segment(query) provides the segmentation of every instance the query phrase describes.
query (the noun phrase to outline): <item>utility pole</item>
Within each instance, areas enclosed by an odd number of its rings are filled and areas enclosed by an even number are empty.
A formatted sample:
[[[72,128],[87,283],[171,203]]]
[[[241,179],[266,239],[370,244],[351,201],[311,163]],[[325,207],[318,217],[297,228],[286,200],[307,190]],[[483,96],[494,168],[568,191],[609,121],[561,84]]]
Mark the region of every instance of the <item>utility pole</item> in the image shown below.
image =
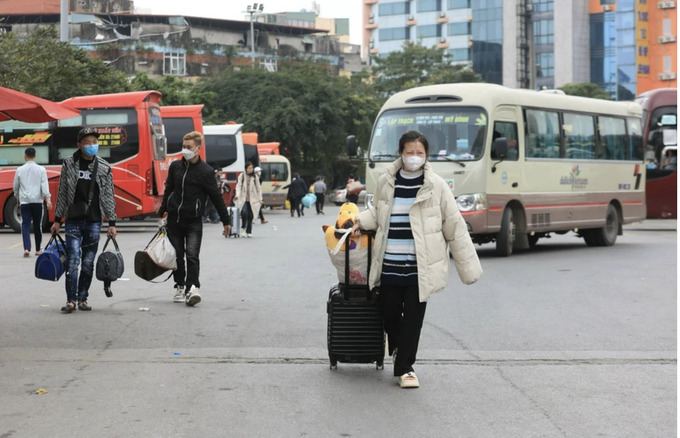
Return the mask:
[[[69,4],[69,0],[61,0],[60,5],[60,42],[69,42],[69,37],[68,21],[69,17],[68,14]]]
[[[254,22],[254,14],[258,13],[262,13],[264,6],[262,3],[258,4],[259,3],[253,3],[253,5],[248,5],[247,8],[246,13],[250,14],[250,23],[251,45],[251,64],[254,69],[255,66],[255,45]]]

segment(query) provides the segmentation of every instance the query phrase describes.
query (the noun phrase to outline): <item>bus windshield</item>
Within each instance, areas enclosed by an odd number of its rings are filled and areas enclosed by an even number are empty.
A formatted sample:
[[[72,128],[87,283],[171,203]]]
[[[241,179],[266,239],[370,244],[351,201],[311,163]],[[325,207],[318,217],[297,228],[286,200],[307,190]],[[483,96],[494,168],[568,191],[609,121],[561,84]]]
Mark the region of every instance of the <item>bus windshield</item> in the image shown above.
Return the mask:
[[[205,135],[206,158],[208,163],[215,169],[220,169],[228,166],[236,162],[237,158],[237,141],[235,135],[221,134],[223,135]]]
[[[429,153],[431,159],[435,159],[459,161],[468,161],[479,160],[483,153],[487,121],[487,114],[483,109],[470,107],[458,107],[454,108],[436,108],[398,109],[385,111],[376,122],[369,152],[369,159],[376,161],[392,160],[398,158],[399,137],[407,131],[416,130],[424,134],[429,142]]]
[[[289,178],[288,169],[288,164],[283,162],[262,162],[260,166],[262,170],[261,178],[261,182],[285,181]]]

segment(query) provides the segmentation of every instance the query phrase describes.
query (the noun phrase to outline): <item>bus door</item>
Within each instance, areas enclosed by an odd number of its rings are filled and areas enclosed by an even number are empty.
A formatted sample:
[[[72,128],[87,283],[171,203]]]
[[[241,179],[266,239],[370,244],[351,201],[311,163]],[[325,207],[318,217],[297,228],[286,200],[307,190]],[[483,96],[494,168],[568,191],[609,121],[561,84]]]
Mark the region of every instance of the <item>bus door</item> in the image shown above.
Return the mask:
[[[492,216],[495,210],[498,214],[497,222],[500,222],[500,216],[505,205],[512,199],[516,199],[522,190],[523,174],[520,159],[520,144],[518,136],[518,120],[521,120],[519,110],[513,107],[501,107],[496,111],[487,141],[489,151],[488,156],[490,157],[487,190],[489,201],[490,212]],[[507,150],[504,156],[499,155],[494,148],[494,140],[502,137],[507,140]]]
[[[167,147],[167,141],[164,132],[164,128],[161,115],[161,109],[156,105],[148,107],[149,123],[153,153],[153,187],[151,187],[151,194],[159,196],[164,196],[165,183],[168,173],[168,165],[166,161]]]

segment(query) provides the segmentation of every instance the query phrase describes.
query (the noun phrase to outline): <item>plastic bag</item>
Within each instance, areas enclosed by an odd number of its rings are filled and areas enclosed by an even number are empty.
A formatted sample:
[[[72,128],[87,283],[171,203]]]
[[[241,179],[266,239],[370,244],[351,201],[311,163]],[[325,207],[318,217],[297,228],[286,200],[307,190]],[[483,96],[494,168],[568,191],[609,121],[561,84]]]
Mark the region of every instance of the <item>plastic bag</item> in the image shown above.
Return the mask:
[[[166,228],[161,227],[154,237],[147,246],[145,250],[149,255],[153,262],[159,266],[166,269],[173,270],[177,268],[176,259],[176,252],[174,247],[167,236]]]

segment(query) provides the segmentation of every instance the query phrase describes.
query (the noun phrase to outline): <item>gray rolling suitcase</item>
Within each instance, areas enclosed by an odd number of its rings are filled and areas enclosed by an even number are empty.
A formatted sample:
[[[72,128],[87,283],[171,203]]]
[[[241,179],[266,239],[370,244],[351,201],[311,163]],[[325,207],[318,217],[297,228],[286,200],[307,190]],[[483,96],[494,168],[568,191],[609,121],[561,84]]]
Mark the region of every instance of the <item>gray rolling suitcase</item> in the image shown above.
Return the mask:
[[[240,237],[241,226],[241,222],[240,213],[238,207],[232,206],[234,207],[227,207],[227,208],[231,215],[231,229],[229,237],[236,237],[236,238]]]

